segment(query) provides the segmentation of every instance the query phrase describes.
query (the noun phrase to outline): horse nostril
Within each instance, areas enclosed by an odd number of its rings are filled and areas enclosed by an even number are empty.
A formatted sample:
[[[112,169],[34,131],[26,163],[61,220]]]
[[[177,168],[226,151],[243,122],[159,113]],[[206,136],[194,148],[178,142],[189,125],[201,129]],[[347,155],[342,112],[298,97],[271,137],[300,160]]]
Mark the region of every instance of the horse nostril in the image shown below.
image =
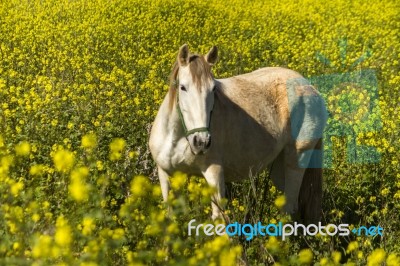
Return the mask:
[[[199,138],[198,143],[198,147],[204,147],[205,142],[204,141],[202,138]]]
[[[210,134],[200,134],[196,133],[192,135],[191,143],[194,148],[205,151],[206,150],[210,147],[211,143],[211,138]]]
[[[196,146],[197,148],[198,144],[198,137],[199,136],[195,135],[194,134],[193,141],[194,146]]]

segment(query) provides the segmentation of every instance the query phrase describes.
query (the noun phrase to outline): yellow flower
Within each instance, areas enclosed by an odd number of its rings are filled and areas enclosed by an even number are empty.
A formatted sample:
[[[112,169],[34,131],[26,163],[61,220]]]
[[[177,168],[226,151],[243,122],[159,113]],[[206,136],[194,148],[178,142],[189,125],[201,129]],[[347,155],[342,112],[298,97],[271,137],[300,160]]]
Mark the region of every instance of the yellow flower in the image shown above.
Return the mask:
[[[80,167],[76,169],[74,169],[71,173],[71,179],[72,181],[85,180],[89,173],[89,169],[86,167]]]
[[[29,174],[33,176],[38,176],[43,174],[45,167],[44,165],[39,164],[35,165],[37,164],[33,165],[32,165],[29,171]]]
[[[32,215],[32,219],[34,222],[38,222],[40,219],[40,215],[36,213]]]
[[[114,230],[112,235],[112,239],[117,240],[119,240],[123,238],[124,236],[124,229],[120,228],[118,228]]]
[[[98,160],[97,162],[96,160],[96,166],[99,171],[105,170],[104,169],[104,163],[102,161]]]
[[[333,261],[337,264],[339,264],[341,259],[341,253],[338,251],[334,251],[332,254]]]
[[[85,217],[82,222],[82,234],[86,236],[88,236],[92,234],[92,232],[96,227],[94,219],[90,217]]]
[[[364,255],[362,251],[358,251],[357,254],[357,258],[360,259],[364,258]]]
[[[81,142],[82,147],[86,148],[86,149],[90,150],[96,147],[97,143],[97,136],[94,134],[87,134],[83,136]]]
[[[300,263],[305,264],[311,264],[313,259],[313,254],[311,250],[309,249],[304,249],[300,251],[298,256],[300,257],[298,259]]]
[[[43,209],[47,210],[49,208],[50,204],[48,201],[44,201],[42,204]]]
[[[64,247],[69,245],[72,241],[72,234],[70,226],[68,224],[67,220],[62,216],[61,216],[57,218],[56,227],[56,231],[54,237],[55,242],[61,247]]]
[[[20,182],[17,182],[13,184],[12,184],[10,189],[11,193],[14,197],[18,195],[18,194],[24,187],[24,183],[22,181],[18,181]]]
[[[21,142],[15,146],[15,151],[17,155],[22,156],[29,156],[30,154],[31,149],[31,145],[27,141],[23,141]]]
[[[363,244],[364,246],[369,247],[371,246],[371,242],[370,239],[367,238],[367,240],[366,238]]]
[[[81,167],[76,169],[71,172],[71,182],[69,186],[69,190],[71,197],[77,201],[84,201],[88,199],[89,195],[88,190],[89,192],[89,188],[85,181],[85,180],[89,173],[89,169],[86,167]]]
[[[231,201],[232,206],[236,208],[236,207],[240,206],[239,203],[239,202],[236,198]]]
[[[115,161],[120,159],[122,156],[122,152],[126,145],[125,139],[117,138],[111,142],[109,146],[110,148],[110,154],[109,156],[111,161]]]
[[[13,248],[14,250],[18,250],[20,247],[21,246],[19,242],[14,242],[13,244]]]
[[[280,247],[279,242],[277,238],[273,236],[270,236],[266,244],[265,245],[268,250],[269,251],[273,253],[277,252],[278,250],[279,252]]]
[[[56,170],[60,172],[67,172],[71,169],[74,164],[75,160],[75,158],[74,154],[70,151],[62,149],[56,152],[53,157],[53,160]]]
[[[234,266],[238,264],[237,261],[237,259],[241,256],[242,250],[241,246],[235,246],[232,248],[222,250],[221,254],[219,256],[219,265],[230,266]]]
[[[161,194],[161,190],[160,186],[153,186],[152,196],[153,194],[153,196],[158,198],[159,197],[160,197],[162,193]]]
[[[350,253],[358,248],[358,246],[359,246],[357,241],[354,241],[350,242],[347,248],[346,252],[349,253]]]
[[[383,196],[387,196],[389,194],[390,190],[388,188],[384,188],[381,192],[382,197]]]
[[[88,186],[79,181],[73,181],[69,186],[69,191],[72,198],[79,202],[88,200]]]
[[[375,202],[376,200],[376,196],[371,196],[369,200],[371,202]]]
[[[9,227],[9,231],[13,234],[16,234],[18,230],[18,229],[17,225],[13,222],[9,221],[7,221],[7,226]]]
[[[396,255],[392,253],[393,254],[389,254],[389,256],[387,258],[386,262],[387,266],[396,266],[400,265],[400,258]]]
[[[32,255],[34,258],[38,258],[43,257],[43,258],[51,256],[52,239],[50,236],[46,235],[41,235],[36,241],[36,242],[32,249]]]
[[[171,188],[174,190],[178,190],[183,189],[184,186],[186,182],[187,178],[187,176],[185,174],[181,173],[177,172],[179,173],[175,173],[173,177],[172,177],[170,181],[171,181]]]
[[[373,250],[371,254],[368,256],[367,261],[367,265],[370,266],[377,266],[381,265],[383,261],[384,261],[386,256],[386,252],[383,249],[379,248],[374,250]]]
[[[66,246],[70,244],[72,240],[71,235],[71,229],[67,226],[63,226],[65,227],[58,228],[55,235],[54,234],[54,239],[58,245],[62,246]]]
[[[2,168],[2,170],[1,172],[0,170],[0,175],[2,171],[5,172],[9,172],[8,171],[11,165],[13,165],[14,160],[12,156],[8,155],[9,156],[5,156],[1,158],[0,163],[0,168]]]
[[[281,196],[278,196],[274,203],[275,203],[275,204],[278,208],[282,208],[286,203],[286,199],[284,195],[279,195]]]
[[[148,178],[140,175],[139,176],[135,176],[131,183],[130,190],[133,196],[136,197],[140,197],[146,195],[148,186],[150,185]]]
[[[177,234],[179,231],[179,229],[176,223],[171,223],[167,228],[168,235],[169,234]]]
[[[117,138],[113,140],[110,144],[110,148],[111,152],[118,152],[122,151],[125,147],[126,143],[124,139],[120,138]]]
[[[327,258],[322,258],[320,261],[320,265],[323,266],[328,265],[329,261]]]
[[[167,258],[167,254],[168,254],[166,251],[162,249],[158,249],[156,253],[156,256],[158,261],[162,261],[166,259]]]

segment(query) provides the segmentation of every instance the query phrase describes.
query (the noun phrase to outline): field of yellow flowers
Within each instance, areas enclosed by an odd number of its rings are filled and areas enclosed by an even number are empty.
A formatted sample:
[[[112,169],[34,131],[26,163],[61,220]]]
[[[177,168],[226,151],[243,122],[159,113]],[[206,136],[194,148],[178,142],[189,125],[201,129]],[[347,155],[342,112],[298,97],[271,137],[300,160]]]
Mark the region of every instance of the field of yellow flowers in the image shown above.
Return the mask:
[[[60,0],[9,1],[0,3],[0,265],[245,265],[310,265],[337,265],[344,263],[351,265],[400,265],[400,109],[400,2],[395,0],[376,1],[256,0],[184,0],[130,0]],[[147,144],[149,129],[168,87],[168,77],[178,49],[184,43],[188,43],[193,51],[204,53],[213,45],[218,45],[221,59],[215,67],[215,76],[221,78],[243,73],[265,66],[282,66],[292,68],[319,84],[339,81],[337,88],[324,92],[330,116],[330,126],[325,146],[329,160],[324,176],[323,220],[327,223],[348,223],[353,226],[378,225],[384,228],[383,236],[372,237],[362,236],[342,237],[336,236],[294,237],[284,241],[274,237],[256,238],[249,242],[240,238],[187,236],[187,223],[192,219],[210,223],[210,195],[212,191],[202,179],[178,174],[172,178],[173,193],[168,204],[173,207],[172,218],[167,218]],[[228,213],[233,221],[258,221],[269,223],[288,219],[278,210],[283,200],[268,180],[266,172],[258,174],[245,183],[232,185],[232,199],[228,204]],[[362,155],[359,161],[357,148],[364,145],[374,152]],[[251,183],[264,184],[255,186],[257,191],[253,193]],[[371,119],[363,120],[366,112]]]

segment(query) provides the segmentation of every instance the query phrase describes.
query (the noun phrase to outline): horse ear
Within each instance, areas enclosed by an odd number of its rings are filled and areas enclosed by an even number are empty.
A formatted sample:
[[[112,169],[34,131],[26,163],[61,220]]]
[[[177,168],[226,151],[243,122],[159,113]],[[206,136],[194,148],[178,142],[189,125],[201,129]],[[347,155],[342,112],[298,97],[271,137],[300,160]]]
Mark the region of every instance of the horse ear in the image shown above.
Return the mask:
[[[187,44],[184,44],[184,45],[180,47],[178,55],[178,59],[179,65],[184,66],[188,64],[189,60],[189,49]]]
[[[217,62],[218,58],[218,48],[215,46],[213,46],[210,50],[205,57],[206,61],[211,65],[213,65]]]

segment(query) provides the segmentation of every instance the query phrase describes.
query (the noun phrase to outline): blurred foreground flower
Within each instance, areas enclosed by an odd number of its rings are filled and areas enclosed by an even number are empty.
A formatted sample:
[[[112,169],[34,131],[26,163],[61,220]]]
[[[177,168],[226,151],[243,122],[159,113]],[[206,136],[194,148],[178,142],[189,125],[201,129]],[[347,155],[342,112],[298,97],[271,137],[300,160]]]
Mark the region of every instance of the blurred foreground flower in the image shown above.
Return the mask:
[[[72,241],[71,227],[68,225],[68,221],[62,216],[60,216],[57,218],[56,225],[56,232],[54,237],[56,244],[57,244],[61,247],[67,247]]]
[[[89,195],[88,194],[89,188],[85,181],[85,180],[89,173],[89,169],[86,167],[79,167],[81,168],[74,169],[72,172],[70,177],[71,181],[69,188],[70,195],[77,201],[83,201],[87,200]]]
[[[279,195],[281,196],[278,196],[274,203],[275,203],[275,204],[278,208],[282,208],[286,203],[286,199],[284,195]]]
[[[298,259],[301,264],[311,264],[313,259],[313,254],[311,250],[309,249],[304,249],[300,251],[298,257],[299,255]]]
[[[28,141],[23,141],[21,142],[15,146],[15,151],[17,155],[22,156],[28,156],[30,154],[31,148],[31,147]]]
[[[87,134],[82,137],[81,144],[83,148],[90,150],[96,147],[97,143],[97,136],[94,134]]]
[[[61,149],[56,152],[53,157],[53,160],[56,170],[60,172],[67,172],[71,169],[74,164],[75,160],[75,156],[74,156],[73,152],[67,150]]]
[[[126,145],[126,143],[124,139],[120,138],[116,138],[111,142],[109,146],[110,148],[110,160],[115,161],[119,160],[122,156],[122,152]]]
[[[382,263],[385,259],[386,255],[386,253],[383,249],[379,248],[374,250],[373,250],[371,254],[368,256],[367,263],[368,266],[375,266],[382,265]]]

